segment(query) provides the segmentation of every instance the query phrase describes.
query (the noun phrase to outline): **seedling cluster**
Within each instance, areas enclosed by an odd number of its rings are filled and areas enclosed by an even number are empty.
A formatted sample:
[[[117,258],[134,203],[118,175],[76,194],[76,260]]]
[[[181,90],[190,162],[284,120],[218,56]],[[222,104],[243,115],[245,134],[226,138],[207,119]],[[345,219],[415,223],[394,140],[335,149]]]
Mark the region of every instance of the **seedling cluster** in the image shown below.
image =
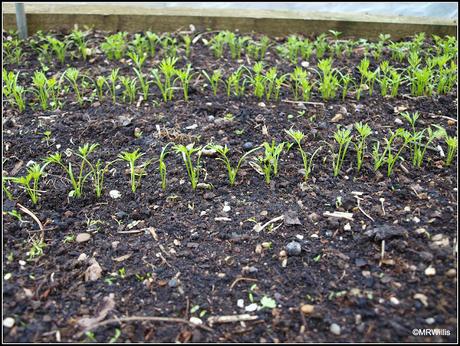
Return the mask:
[[[457,41],[455,37],[447,36],[443,38],[433,35],[434,48],[426,44],[428,39],[424,33],[416,35],[410,40],[402,42],[392,42],[390,36],[381,34],[377,43],[364,40],[339,39],[341,33],[333,30],[312,40],[293,35],[288,37],[285,43],[277,44],[264,35],[259,41],[227,31],[220,32],[209,39],[185,35],[181,36],[159,35],[148,31],[142,34],[138,33],[130,37],[125,31],[108,36],[99,47],[88,41],[89,31],[74,30],[62,39],[40,32],[27,42],[12,38],[5,42],[4,51],[7,63],[12,64],[24,55],[22,47],[29,45],[36,53],[42,69],[36,71],[32,77],[26,77],[7,69],[3,69],[3,94],[6,101],[21,113],[30,107],[33,111],[39,105],[42,110],[62,109],[66,102],[76,101],[80,106],[86,103],[106,101],[106,96],[111,96],[112,102],[155,104],[180,99],[189,101],[191,84],[200,93],[225,94],[229,97],[245,97],[252,95],[260,100],[279,102],[282,96],[289,100],[308,102],[313,100],[324,101],[351,98],[359,100],[364,96],[373,97],[376,91],[384,97],[394,98],[404,95],[416,97],[448,94],[457,86]],[[91,76],[88,72],[70,66],[75,59],[95,59],[98,54],[109,61],[121,62],[131,68],[132,74],[121,76],[119,66],[106,75]],[[190,60],[194,47],[200,43],[209,47],[216,59],[236,60],[240,66],[207,71],[194,68]],[[339,67],[339,61],[350,56],[352,50],[362,51],[362,58],[356,67]],[[281,60],[286,60],[288,72],[283,73],[269,63],[272,55]],[[54,62],[65,69],[51,76],[47,72]],[[177,51],[184,51],[184,55],[179,56]]]
[[[193,191],[198,188],[204,167],[202,157],[205,150],[214,152],[218,161],[222,162],[226,170],[230,187],[237,183],[237,174],[246,161],[262,176],[267,184],[280,174],[281,157],[294,146],[301,156],[303,169],[303,177],[306,182],[313,172],[315,159],[325,146],[330,148],[328,153],[323,152],[323,165],[330,161],[332,174],[337,177],[342,173],[344,163],[349,164],[347,171],[354,166],[357,174],[361,172],[365,162],[371,163],[375,172],[386,165],[388,178],[392,175],[397,163],[407,158],[416,169],[422,167],[427,149],[432,148],[434,142],[445,143],[446,151],[444,162],[445,167],[451,165],[457,153],[457,137],[449,136],[444,128],[438,126],[417,130],[418,112],[412,113],[405,112],[401,115],[406,119],[410,130],[403,127],[398,128],[394,131],[390,129],[384,140],[372,139],[372,151],[368,149],[373,131],[367,123],[359,122],[348,128],[340,127],[334,132],[330,141],[316,147],[309,154],[302,144],[308,136],[300,131],[292,128],[284,131],[288,140],[278,143],[274,140],[265,142],[244,153],[232,165],[232,157],[236,153],[226,145],[223,146],[212,142],[198,147],[195,142],[188,145],[169,143],[162,148],[158,158],[151,158],[139,163],[144,154],[139,148],[133,151],[123,151],[112,161],[104,163],[99,159],[90,158],[97,150],[98,144],[85,144],[79,147],[77,152],[72,153],[67,162],[59,151],[43,159],[43,164],[35,163],[29,167],[25,176],[15,177],[2,177],[2,187],[8,197],[12,199],[11,184],[15,184],[25,190],[33,204],[37,204],[41,195],[40,180],[49,173],[50,166],[56,166],[61,168],[71,185],[69,197],[79,198],[83,196],[85,183],[91,179],[95,194],[99,199],[103,194],[104,178],[111,166],[120,161],[127,163],[131,190],[134,194],[141,185],[141,178],[150,176],[148,169],[151,164],[157,165],[162,189],[167,190],[167,162],[171,149],[183,162],[189,180]],[[350,148],[354,148],[356,165],[350,157]],[[328,169],[323,166],[322,170]]]

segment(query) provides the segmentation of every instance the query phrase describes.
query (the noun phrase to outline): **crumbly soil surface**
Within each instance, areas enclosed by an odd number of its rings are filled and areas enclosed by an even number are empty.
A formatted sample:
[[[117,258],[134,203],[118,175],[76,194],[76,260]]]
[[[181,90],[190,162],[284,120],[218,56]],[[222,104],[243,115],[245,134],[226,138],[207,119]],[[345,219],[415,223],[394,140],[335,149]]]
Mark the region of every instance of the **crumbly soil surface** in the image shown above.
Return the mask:
[[[92,159],[113,160],[121,151],[139,149],[145,154],[140,161],[158,157],[162,147],[169,142],[203,145],[211,141],[228,145],[234,162],[244,153],[243,144],[288,140],[283,130],[293,127],[308,134],[304,145],[309,153],[321,146],[310,181],[302,185],[302,158],[294,148],[281,156],[279,174],[268,186],[261,175],[247,163],[242,166],[235,186],[230,188],[223,163],[204,155],[201,181],[212,184],[213,189],[192,191],[181,157],[172,152],[167,158],[167,189],[162,190],[156,161],[150,167],[137,192],[132,193],[125,164],[117,161],[105,180],[103,196],[97,200],[89,183],[81,199],[67,198],[71,187],[60,169],[52,166],[39,186],[42,193],[38,206],[32,205],[24,191],[13,187],[14,202],[3,198],[3,210],[19,209],[17,202],[32,211],[44,225],[45,246],[43,255],[30,260],[27,253],[40,234],[37,223],[25,213],[22,222],[8,214],[3,214],[3,274],[12,273],[3,283],[3,316],[16,319],[13,328],[3,327],[5,342],[70,342],[91,340],[80,327],[85,318],[94,318],[92,325],[114,318],[152,316],[183,319],[200,318],[204,324],[198,327],[179,321],[152,321],[138,320],[104,324],[92,330],[96,341],[107,342],[120,330],[119,342],[454,342],[457,338],[457,243],[457,166],[444,167],[438,152],[429,149],[422,169],[412,168],[408,150],[389,179],[385,169],[374,173],[369,149],[361,172],[356,172],[355,151],[351,147],[339,177],[332,176],[331,150],[325,142],[332,143],[336,124],[346,126],[358,121],[367,122],[375,132],[368,143],[381,138],[398,127],[399,110],[420,111],[419,128],[438,123],[455,135],[457,119],[457,95],[384,98],[376,91],[371,98],[365,93],[359,102],[352,98],[325,102],[314,93],[311,104],[290,103],[290,95],[282,95],[282,101],[261,103],[254,97],[226,98],[222,89],[216,98],[200,84],[192,84],[189,102],[185,102],[178,90],[174,102],[162,103],[157,89],[152,91],[159,104],[113,104],[109,98],[80,106],[69,96],[60,111],[27,110],[21,115],[7,105],[3,113],[3,171],[8,176],[24,174],[29,160],[38,162],[49,154],[89,143],[100,143]],[[202,43],[196,43],[190,61],[195,69],[233,68],[240,64],[228,58],[216,60]],[[91,62],[67,61],[93,77],[118,66],[122,75],[132,74],[127,62],[110,62],[98,55]],[[31,76],[38,67],[35,53],[28,51],[21,66],[4,66]],[[207,317],[244,314],[256,316],[255,321],[209,324]],[[264,295],[276,300],[276,307],[245,312],[252,300],[259,305]],[[412,329],[446,329],[450,335],[414,337]],[[270,50],[268,63],[288,72],[293,68]],[[92,282],[84,275],[95,260],[102,270],[100,278]],[[301,244],[301,254],[284,256],[280,254],[292,240]],[[356,51],[351,58],[335,59],[339,66],[356,66],[362,56]],[[324,216],[324,212],[352,212],[352,220]],[[365,234],[373,228],[385,235],[384,256],[382,261],[382,240]],[[67,241],[70,236],[88,232],[92,236],[85,242]],[[282,215],[286,217],[257,233],[254,228]],[[314,305],[313,313],[302,313],[302,305]],[[41,140],[46,129],[52,132],[50,142]],[[109,197],[111,189],[122,193],[119,199]],[[53,73],[66,69],[57,64],[50,66]],[[344,115],[337,124],[330,121],[337,113]],[[338,335],[330,330],[334,323],[341,327]],[[91,38],[101,41],[104,33],[95,33]],[[232,121],[222,120],[227,113],[235,115]],[[141,138],[134,137],[134,128],[142,130]],[[147,61],[147,72],[156,61]]]

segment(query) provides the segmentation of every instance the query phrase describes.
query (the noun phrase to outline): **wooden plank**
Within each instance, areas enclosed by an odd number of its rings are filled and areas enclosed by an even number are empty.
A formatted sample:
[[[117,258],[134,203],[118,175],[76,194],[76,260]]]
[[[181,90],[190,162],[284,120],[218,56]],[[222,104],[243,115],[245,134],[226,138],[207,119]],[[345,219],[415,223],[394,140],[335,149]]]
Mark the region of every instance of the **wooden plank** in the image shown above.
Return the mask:
[[[86,25],[98,30],[113,31],[122,30],[132,32],[148,30],[160,32],[169,32],[179,30],[187,30],[192,23],[200,32],[207,29],[220,30],[238,30],[242,32],[257,32],[269,35],[286,35],[295,33],[308,34],[318,34],[331,29],[343,32],[344,37],[351,36],[370,39],[376,39],[380,33],[390,34],[395,39],[410,36],[416,33],[424,32],[428,35],[432,34],[457,36],[457,23],[453,20],[439,20],[408,17],[392,17],[374,16],[362,14],[345,14],[305,13],[285,11],[253,10],[243,11],[231,10],[160,9],[122,5],[102,5],[92,4],[81,6],[62,4],[42,4],[26,3],[26,9],[28,26],[30,35],[37,31],[60,30],[69,31],[76,23],[80,26]],[[13,4],[3,4],[3,29],[8,30],[16,28],[14,9]]]

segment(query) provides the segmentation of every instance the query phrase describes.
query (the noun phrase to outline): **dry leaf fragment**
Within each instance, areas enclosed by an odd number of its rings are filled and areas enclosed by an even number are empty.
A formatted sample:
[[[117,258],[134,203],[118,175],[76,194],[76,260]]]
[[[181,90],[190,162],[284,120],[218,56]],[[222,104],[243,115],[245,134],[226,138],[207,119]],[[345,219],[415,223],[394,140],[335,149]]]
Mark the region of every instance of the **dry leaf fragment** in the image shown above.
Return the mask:
[[[98,280],[101,276],[102,274],[102,269],[97,261],[93,258],[90,261],[91,265],[89,266],[85,272],[85,281],[94,281]]]
[[[130,253],[116,258],[113,258],[111,259],[117,262],[121,262],[131,257],[132,254]]]
[[[106,317],[109,312],[115,308],[115,305],[114,294],[110,292],[109,296],[103,298],[102,305],[98,308],[98,312],[95,317],[85,317],[78,320],[77,324],[84,329],[88,328],[101,321]]]

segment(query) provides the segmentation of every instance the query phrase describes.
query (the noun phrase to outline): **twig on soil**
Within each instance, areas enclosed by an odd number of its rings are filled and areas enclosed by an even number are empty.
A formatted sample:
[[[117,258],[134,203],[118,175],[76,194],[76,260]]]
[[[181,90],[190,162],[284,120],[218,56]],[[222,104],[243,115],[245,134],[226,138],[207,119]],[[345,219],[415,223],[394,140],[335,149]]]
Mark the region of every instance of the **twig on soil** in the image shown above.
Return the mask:
[[[186,309],[184,318],[187,319],[189,318],[189,313],[190,301],[188,297],[186,299]]]
[[[197,327],[205,330],[211,332],[213,331],[212,328],[202,325],[193,324],[193,323],[185,319],[179,318],[166,317],[148,316],[131,316],[129,317],[124,317],[111,319],[100,322],[86,328],[82,331],[76,334],[75,337],[79,338],[87,332],[98,328],[105,325],[114,323],[118,323],[134,321],[144,321],[163,322],[178,323],[182,323],[187,324],[192,327]]]
[[[403,94],[402,97],[405,98],[413,100],[416,100],[420,97],[413,97],[407,94]]]
[[[128,234],[137,233],[146,232],[144,231],[149,230],[149,228],[142,228],[144,229],[133,230],[123,231],[119,231],[116,233],[123,234]]]
[[[360,205],[360,200],[361,200],[363,199],[357,196],[354,197],[357,199],[357,206],[360,211],[368,218],[373,222],[376,221],[362,209]]]
[[[385,252],[385,240],[382,240],[381,247],[381,257],[379,265],[380,267],[383,263]]]
[[[342,218],[352,221],[353,221],[353,213],[343,212],[333,211],[335,212],[331,212],[333,213],[327,211],[323,213],[323,216],[327,216],[331,217]]]
[[[411,187],[412,191],[414,192],[417,197],[417,198],[421,199],[420,195],[419,195],[416,190],[412,185]]]
[[[250,321],[257,320],[258,316],[251,315],[247,314],[243,314],[239,315],[232,315],[216,316],[212,316],[208,318],[208,324],[212,326],[213,324],[222,323],[230,323],[244,321]]]
[[[284,220],[284,216],[282,215],[280,216],[275,218],[271,220],[270,220],[263,225],[261,227],[259,222],[253,228],[254,231],[259,232],[260,232],[268,226],[273,223],[282,220]]]
[[[302,101],[283,100],[283,102],[289,103],[300,104],[307,104],[317,106],[315,105],[323,106],[321,107],[325,108],[325,104],[320,102],[316,102]]]
[[[458,120],[451,117],[443,115],[441,115],[438,117],[444,118],[448,120],[450,120],[454,122],[458,122],[456,121]]]
[[[403,171],[407,174],[409,174],[410,173],[408,169],[401,163],[400,162],[400,166]]]
[[[35,220],[38,225],[40,229],[41,233],[41,240],[43,243],[44,239],[44,228],[41,222],[35,214],[31,211],[25,207],[18,203],[17,204],[17,205],[20,209],[22,211],[30,216]]]
[[[386,213],[385,214],[384,203],[385,199],[384,198],[380,198],[379,201],[381,202],[381,206],[383,215],[384,217]]]
[[[238,277],[240,278],[235,279],[231,285],[230,286],[230,290],[232,290],[235,285],[240,281],[249,281],[256,282],[259,280],[252,278]]]
[[[299,333],[304,334],[306,329],[308,328],[306,320],[303,312],[299,309],[300,316],[303,324],[300,329],[299,332]]]

